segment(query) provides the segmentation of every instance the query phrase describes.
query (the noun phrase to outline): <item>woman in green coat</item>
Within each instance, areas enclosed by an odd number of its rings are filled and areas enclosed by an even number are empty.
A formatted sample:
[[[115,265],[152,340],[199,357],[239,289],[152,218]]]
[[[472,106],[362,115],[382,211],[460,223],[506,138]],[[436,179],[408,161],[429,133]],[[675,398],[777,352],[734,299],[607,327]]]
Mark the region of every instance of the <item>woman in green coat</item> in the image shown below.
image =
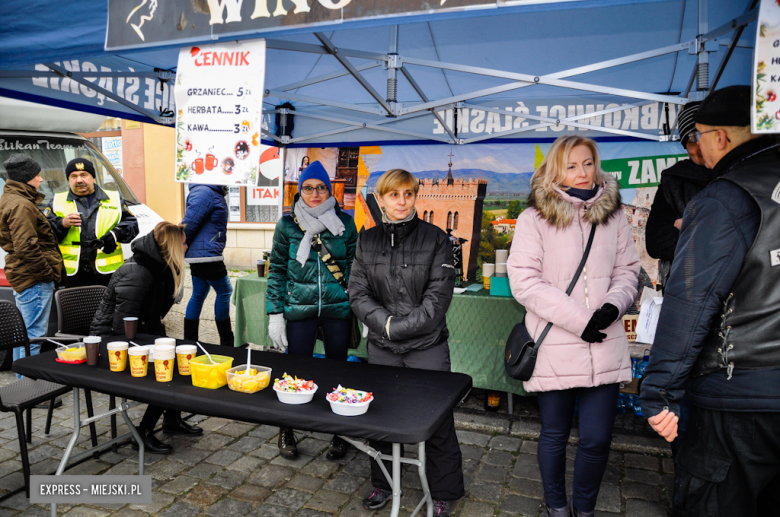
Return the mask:
[[[284,217],[277,223],[269,265],[266,307],[269,318],[269,335],[275,347],[291,355],[312,356],[318,331],[322,330],[326,359],[346,360],[352,329],[352,314],[347,293],[326,266],[312,245],[312,239],[317,235],[348,282],[357,242],[357,231],[352,217],[340,210],[332,194],[329,176],[320,162],[315,161],[301,173],[298,186],[299,194],[295,199],[290,215]],[[278,442],[281,456],[288,459],[298,458],[297,443],[292,429],[281,428]],[[343,458],[349,447],[346,442],[334,435],[327,457],[334,460]]]

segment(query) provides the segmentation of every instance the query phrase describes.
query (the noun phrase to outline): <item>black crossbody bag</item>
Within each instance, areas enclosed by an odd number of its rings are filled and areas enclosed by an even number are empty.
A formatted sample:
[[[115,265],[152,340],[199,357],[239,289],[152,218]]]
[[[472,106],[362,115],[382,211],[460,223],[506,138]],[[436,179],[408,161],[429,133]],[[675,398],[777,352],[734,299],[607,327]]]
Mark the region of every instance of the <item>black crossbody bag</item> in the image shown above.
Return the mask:
[[[529,380],[533,373],[537,358],[537,350],[554,324],[549,321],[536,343],[533,339],[526,328],[524,317],[522,322],[515,325],[506,343],[505,354],[505,367],[508,375],[512,378],[523,381]],[[584,253],[578,268],[566,292],[567,296],[571,294],[585,266],[595,236],[596,225],[593,224]]]

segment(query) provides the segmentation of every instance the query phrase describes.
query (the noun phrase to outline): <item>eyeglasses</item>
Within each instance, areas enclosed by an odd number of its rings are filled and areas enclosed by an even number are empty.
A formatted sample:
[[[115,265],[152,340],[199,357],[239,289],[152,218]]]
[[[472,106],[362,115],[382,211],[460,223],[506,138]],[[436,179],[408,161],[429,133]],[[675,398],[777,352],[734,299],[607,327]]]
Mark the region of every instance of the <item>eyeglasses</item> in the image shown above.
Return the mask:
[[[719,130],[717,129],[712,129],[714,130],[709,130],[704,132],[700,132],[697,130],[692,131],[690,134],[688,138],[688,142],[692,143],[696,143],[700,142],[700,139],[703,134],[714,132]]]
[[[326,185],[322,184],[315,187],[313,186],[303,186],[301,190],[304,194],[310,195],[315,189],[318,193],[323,194],[327,192],[328,192],[328,187]]]

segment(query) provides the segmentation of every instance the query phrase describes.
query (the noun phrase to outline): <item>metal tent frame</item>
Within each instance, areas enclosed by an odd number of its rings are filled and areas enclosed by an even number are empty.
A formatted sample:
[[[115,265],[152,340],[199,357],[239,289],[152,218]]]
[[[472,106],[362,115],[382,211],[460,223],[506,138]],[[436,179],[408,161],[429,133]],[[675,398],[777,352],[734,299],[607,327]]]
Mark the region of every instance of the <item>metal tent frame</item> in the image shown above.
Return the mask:
[[[659,48],[544,75],[511,72],[405,56],[398,53],[399,25],[390,26],[390,44],[386,54],[337,47],[322,31],[313,33],[321,44],[315,44],[276,39],[266,39],[267,49],[332,56],[342,66],[340,70],[266,90],[265,96],[294,101],[318,108],[335,108],[356,113],[356,118],[336,116],[304,106],[296,106],[294,111],[284,108],[262,110],[264,115],[279,115],[283,126],[290,115],[338,124],[338,128],[302,136],[280,136],[263,129],[262,134],[284,146],[299,144],[319,138],[366,129],[407,136],[424,141],[461,145],[502,138],[547,127],[563,125],[627,137],[663,142],[678,139],[674,134],[676,119],[659,135],[593,125],[580,120],[633,109],[655,102],[683,105],[692,100],[700,100],[717,85],[746,26],[758,18],[758,0],[749,0],[743,14],[709,31],[708,14],[709,0],[698,0],[698,36],[687,41]],[[471,108],[501,114],[507,112],[481,105],[471,104],[474,100],[505,92],[518,90],[538,85],[545,85],[565,89],[632,99],[638,102],[578,115],[557,118],[523,114],[523,118],[537,122],[527,126],[469,138],[459,138],[456,124],[449,125],[438,109],[456,109]],[[686,91],[679,94],[663,94],[604,86],[571,80],[575,76],[685,51],[697,57]],[[162,125],[174,125],[174,113],[159,106],[159,114],[134,104],[100,85],[102,81],[129,76],[155,78],[163,91],[174,83],[175,71],[156,69],[152,72],[74,72],[56,63],[47,63],[33,71],[0,71],[0,78],[42,78],[51,73],[52,79],[62,77],[91,89]],[[429,98],[415,79],[415,69],[429,68],[508,80],[504,84],[438,99]],[[291,91],[307,86],[340,78],[350,75],[375,101],[370,104],[360,104],[300,94]],[[430,114],[444,129],[446,135],[438,136],[395,127],[399,123]],[[710,84],[709,54],[716,51],[722,43],[717,38],[733,32],[725,55]],[[382,95],[366,78],[363,72],[380,66],[386,69],[386,96]],[[403,104],[397,101],[399,75],[403,77],[420,98],[420,102]],[[349,59],[370,60],[365,64],[355,65]]]

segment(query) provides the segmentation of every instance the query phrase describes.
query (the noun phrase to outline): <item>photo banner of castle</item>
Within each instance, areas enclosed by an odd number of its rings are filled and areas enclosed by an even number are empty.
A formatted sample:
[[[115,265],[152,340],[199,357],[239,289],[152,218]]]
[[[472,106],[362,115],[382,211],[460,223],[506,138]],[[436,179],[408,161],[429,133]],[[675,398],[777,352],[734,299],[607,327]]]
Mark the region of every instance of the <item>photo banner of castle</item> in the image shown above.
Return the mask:
[[[458,147],[437,145],[291,148],[286,150],[284,211],[288,211],[297,192],[300,172],[313,161],[320,161],[330,175],[334,195],[342,208],[354,216],[358,230],[372,227],[381,222],[381,211],[375,197],[376,182],[385,171],[396,168],[404,169],[414,174],[420,185],[416,206],[419,217],[465,241],[462,246],[464,275],[468,280],[474,280],[479,266],[477,258],[480,246],[485,197],[524,201],[529,194],[531,177],[550,147],[550,143],[534,144],[486,144]],[[603,170],[617,179],[621,187],[621,197],[643,265],[653,280],[657,277],[657,261],[648,256],[645,245],[644,228],[653,199],[664,170],[680,160],[688,158],[678,142],[605,142],[599,144]]]

